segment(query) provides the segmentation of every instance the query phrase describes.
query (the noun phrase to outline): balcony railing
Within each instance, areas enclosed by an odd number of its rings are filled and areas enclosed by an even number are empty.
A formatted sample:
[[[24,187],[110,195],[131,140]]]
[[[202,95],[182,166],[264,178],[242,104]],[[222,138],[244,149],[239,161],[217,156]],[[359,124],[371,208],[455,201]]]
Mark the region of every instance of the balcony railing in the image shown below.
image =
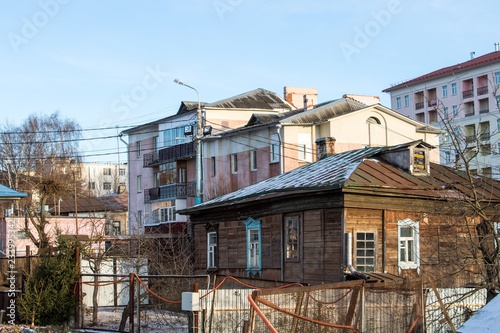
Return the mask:
[[[478,87],[477,90],[477,95],[483,95],[488,93],[488,86],[483,86],[485,87]]]
[[[465,143],[471,143],[476,142],[476,136],[474,135],[467,135],[465,138]]]
[[[146,203],[152,201],[159,200],[180,199],[184,199],[189,196],[190,197],[195,197],[195,182],[190,182],[188,183],[180,183],[170,184],[158,187],[147,189],[144,192],[144,202]]]
[[[483,109],[479,111],[480,114],[489,113],[489,109]]]
[[[428,107],[432,107],[437,105],[437,99],[432,99],[428,100]]]
[[[471,90],[465,90],[461,93],[463,93],[463,97],[464,99],[466,98],[470,98],[474,96],[474,92],[471,88]]]
[[[417,102],[415,105],[415,109],[417,110],[425,108],[424,107],[424,102]]]
[[[489,131],[487,132],[481,133],[480,136],[480,140],[483,141],[489,141],[490,139],[490,135]]]
[[[143,163],[144,161],[143,167],[153,167],[164,163],[191,158],[195,157],[195,145],[194,141],[193,141],[161,149],[156,152],[144,154]]]
[[[473,116],[474,114],[474,110],[469,110],[465,112],[465,117]]]

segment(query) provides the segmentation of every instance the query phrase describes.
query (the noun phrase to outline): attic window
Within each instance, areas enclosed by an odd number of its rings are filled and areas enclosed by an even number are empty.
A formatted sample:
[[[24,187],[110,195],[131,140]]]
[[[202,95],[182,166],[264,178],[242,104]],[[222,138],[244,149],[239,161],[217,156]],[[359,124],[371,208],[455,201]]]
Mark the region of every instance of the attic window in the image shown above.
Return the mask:
[[[375,117],[369,117],[366,122],[370,124],[378,124],[380,125],[381,123],[379,119]]]
[[[413,153],[413,168],[414,172],[426,172],[426,152],[423,150],[414,150]]]

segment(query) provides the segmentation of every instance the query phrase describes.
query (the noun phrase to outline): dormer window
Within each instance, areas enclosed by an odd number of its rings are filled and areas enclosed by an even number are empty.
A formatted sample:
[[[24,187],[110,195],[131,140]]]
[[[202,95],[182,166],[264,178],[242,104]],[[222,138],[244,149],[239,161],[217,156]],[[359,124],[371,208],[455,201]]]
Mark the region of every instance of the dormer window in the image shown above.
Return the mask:
[[[427,173],[428,165],[427,151],[423,149],[413,149],[413,163],[412,167],[413,171],[414,174],[418,174]]]

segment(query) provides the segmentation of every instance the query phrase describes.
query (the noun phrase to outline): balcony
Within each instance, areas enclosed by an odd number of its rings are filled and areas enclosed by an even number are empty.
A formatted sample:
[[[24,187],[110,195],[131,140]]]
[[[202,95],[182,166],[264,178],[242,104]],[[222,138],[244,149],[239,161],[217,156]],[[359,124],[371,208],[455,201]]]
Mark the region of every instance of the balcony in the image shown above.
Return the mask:
[[[437,99],[431,99],[427,101],[427,105],[428,107],[432,107],[437,105]]]
[[[415,109],[417,110],[425,108],[424,107],[424,102],[417,102],[415,105]]]
[[[462,92],[463,96],[464,99],[474,97],[474,92],[471,88],[471,90],[465,90]]]
[[[144,202],[146,203],[152,201],[159,200],[180,199],[184,199],[189,196],[190,197],[195,197],[195,182],[190,182],[188,183],[180,183],[170,184],[158,187],[147,189],[144,192]]]
[[[481,114],[489,113],[489,109],[487,108],[488,109],[483,109],[478,112]]]
[[[153,167],[165,163],[179,160],[183,160],[195,157],[195,145],[194,141],[161,149],[157,152],[150,153],[144,154],[143,163],[143,167]]]
[[[480,96],[478,95],[483,95],[488,93],[488,86],[485,86],[477,88],[477,95]]]
[[[474,110],[467,110],[465,113],[465,117],[473,116],[474,114]]]
[[[487,132],[481,133],[480,136],[480,140],[483,141],[489,141],[490,139],[490,135],[489,131]]]

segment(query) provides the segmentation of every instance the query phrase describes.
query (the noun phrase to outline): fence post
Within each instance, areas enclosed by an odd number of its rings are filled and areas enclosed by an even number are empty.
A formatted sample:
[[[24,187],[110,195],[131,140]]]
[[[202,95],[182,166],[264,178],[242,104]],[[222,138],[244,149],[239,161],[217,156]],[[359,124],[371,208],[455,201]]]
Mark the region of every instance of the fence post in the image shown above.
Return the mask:
[[[304,297],[304,293],[302,292],[298,292],[297,299],[297,301],[295,309],[295,314],[300,315],[301,310],[303,302]],[[295,333],[297,330],[298,325],[299,321],[297,317],[294,317],[293,319],[291,331],[293,333]]]
[[[450,326],[450,328],[453,333],[457,333],[453,323],[444,304],[435,284],[433,279],[431,275],[427,275],[427,277],[434,292],[437,298],[441,308],[446,320]]]
[[[193,333],[197,333],[199,332],[198,328],[199,324],[198,311],[193,311]],[[194,283],[193,288],[193,292],[198,293],[199,291],[199,285],[198,283]]]
[[[78,329],[83,327],[83,319],[81,315],[82,303],[82,282],[81,271],[80,252],[80,248],[76,246],[75,251],[75,269],[78,275],[78,281],[76,282],[75,295],[76,300],[75,315],[75,325]]]
[[[134,333],[134,305],[134,299],[135,295],[134,288],[134,273],[130,273],[129,276],[129,305],[130,303],[129,312],[129,331],[130,333]]]

